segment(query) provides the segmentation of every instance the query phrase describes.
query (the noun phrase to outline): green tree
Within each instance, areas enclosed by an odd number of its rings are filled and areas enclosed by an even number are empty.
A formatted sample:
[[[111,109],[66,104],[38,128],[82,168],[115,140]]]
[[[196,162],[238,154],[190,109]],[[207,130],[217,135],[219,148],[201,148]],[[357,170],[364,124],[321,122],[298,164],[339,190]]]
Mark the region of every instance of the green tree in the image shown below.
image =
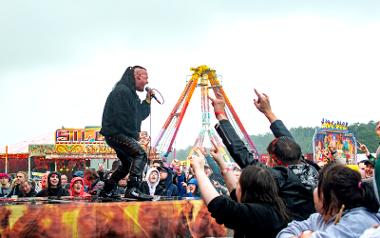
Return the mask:
[[[375,131],[376,121],[371,121],[368,123],[354,123],[348,127],[350,132],[353,133],[357,140],[361,143],[365,144],[371,152],[375,152],[379,144],[379,138],[376,136]],[[291,128],[290,131],[298,144],[300,145],[303,153],[313,153],[313,137],[317,128],[318,127],[299,127],[295,128]],[[265,154],[267,153],[266,149],[269,144],[274,138],[273,133],[264,133],[266,134],[252,135],[250,136],[254,143],[260,155],[261,154]],[[190,151],[191,145],[185,149],[177,150],[177,158],[183,161],[187,157]]]

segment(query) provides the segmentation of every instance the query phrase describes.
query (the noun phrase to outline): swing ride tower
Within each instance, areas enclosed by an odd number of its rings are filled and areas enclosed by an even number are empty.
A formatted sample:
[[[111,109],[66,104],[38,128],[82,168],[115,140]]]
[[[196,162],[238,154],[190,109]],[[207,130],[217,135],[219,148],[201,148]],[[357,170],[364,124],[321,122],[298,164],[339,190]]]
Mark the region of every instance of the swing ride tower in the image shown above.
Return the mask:
[[[191,78],[187,83],[175,105],[160,131],[158,136],[152,146],[162,153],[164,158],[168,158],[173,149],[173,144],[177,135],[182,122],[191,99],[196,88],[200,86],[201,94],[201,108],[202,122],[201,129],[192,147],[202,147],[207,136],[210,139],[211,143],[217,145],[218,149],[226,156],[223,144],[220,139],[215,130],[210,123],[210,105],[208,97],[210,88],[214,92],[215,96],[219,90],[225,100],[226,106],[225,110],[228,118],[239,136],[245,143],[247,147],[254,155],[257,159],[258,155],[256,147],[246,131],[224,90],[214,70],[205,65],[194,68],[190,68],[193,72]],[[189,154],[192,154],[192,149]]]

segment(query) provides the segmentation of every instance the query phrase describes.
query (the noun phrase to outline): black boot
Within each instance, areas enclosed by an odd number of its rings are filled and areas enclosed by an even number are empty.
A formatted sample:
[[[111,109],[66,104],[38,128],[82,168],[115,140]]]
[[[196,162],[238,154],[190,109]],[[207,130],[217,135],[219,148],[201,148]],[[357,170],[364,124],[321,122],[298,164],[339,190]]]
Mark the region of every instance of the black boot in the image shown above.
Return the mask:
[[[102,190],[100,192],[98,196],[98,197],[102,198],[119,199],[121,197],[119,193],[118,195],[116,192],[116,184],[113,180],[109,179],[104,181],[104,186]]]
[[[128,172],[126,168],[122,165],[119,165],[117,169],[113,172],[110,178],[104,181],[104,185],[103,190],[99,193],[99,197],[106,198],[119,198],[121,197],[120,194],[116,193],[117,184],[119,180],[120,180],[126,176]]]
[[[130,177],[128,182],[127,189],[125,194],[125,198],[129,198],[138,200],[143,201],[151,201],[153,200],[153,196],[144,193],[143,194],[139,188],[140,182],[137,177]]]

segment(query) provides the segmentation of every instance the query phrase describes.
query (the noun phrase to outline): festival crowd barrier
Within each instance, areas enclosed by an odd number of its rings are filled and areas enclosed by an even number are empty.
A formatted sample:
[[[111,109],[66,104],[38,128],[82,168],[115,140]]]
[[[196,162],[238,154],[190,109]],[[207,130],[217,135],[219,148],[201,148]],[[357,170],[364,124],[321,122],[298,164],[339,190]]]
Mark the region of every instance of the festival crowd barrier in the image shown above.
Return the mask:
[[[64,204],[36,204],[6,205],[0,206],[0,237],[57,237],[61,238],[70,237],[86,238],[99,237],[128,237],[132,238],[137,237],[226,237],[229,231],[222,225],[217,224],[208,211],[202,200],[182,200],[180,201],[138,202],[85,203],[83,202],[72,202]]]

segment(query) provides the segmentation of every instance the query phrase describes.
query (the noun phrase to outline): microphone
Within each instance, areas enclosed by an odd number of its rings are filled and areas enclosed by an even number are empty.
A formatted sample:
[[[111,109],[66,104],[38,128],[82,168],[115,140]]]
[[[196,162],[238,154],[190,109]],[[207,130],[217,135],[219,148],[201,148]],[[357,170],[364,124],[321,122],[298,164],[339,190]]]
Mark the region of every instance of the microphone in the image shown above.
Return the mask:
[[[154,98],[160,105],[161,103],[159,99],[157,99],[157,98],[153,92],[154,91],[152,91],[151,96],[151,98]],[[151,87],[146,87],[145,90],[148,94],[149,92],[150,91],[154,89],[149,88]]]

